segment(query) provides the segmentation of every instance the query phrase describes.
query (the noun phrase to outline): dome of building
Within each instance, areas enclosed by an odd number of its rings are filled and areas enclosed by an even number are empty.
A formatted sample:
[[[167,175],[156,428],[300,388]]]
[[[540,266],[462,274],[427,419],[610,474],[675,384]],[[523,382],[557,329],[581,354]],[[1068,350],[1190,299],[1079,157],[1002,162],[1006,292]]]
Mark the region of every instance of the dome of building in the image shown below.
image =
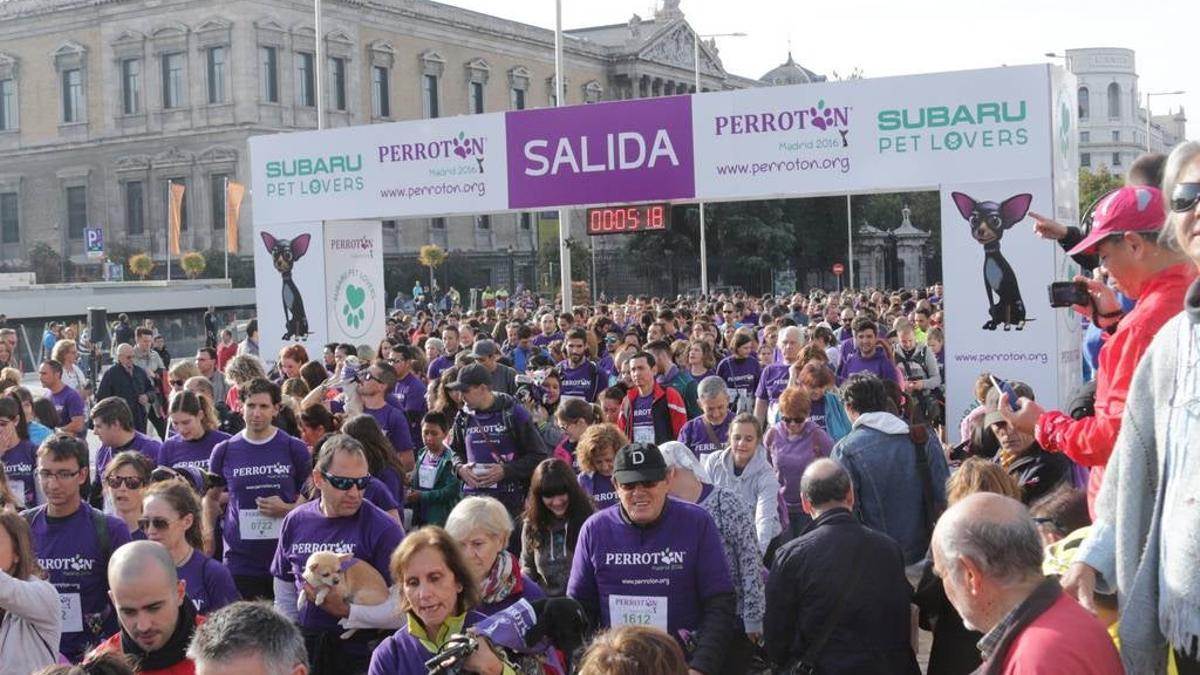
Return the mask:
[[[759,81],[769,85],[791,85],[825,81],[826,77],[815,73],[796,63],[789,50],[787,59],[784,63],[768,72]]]

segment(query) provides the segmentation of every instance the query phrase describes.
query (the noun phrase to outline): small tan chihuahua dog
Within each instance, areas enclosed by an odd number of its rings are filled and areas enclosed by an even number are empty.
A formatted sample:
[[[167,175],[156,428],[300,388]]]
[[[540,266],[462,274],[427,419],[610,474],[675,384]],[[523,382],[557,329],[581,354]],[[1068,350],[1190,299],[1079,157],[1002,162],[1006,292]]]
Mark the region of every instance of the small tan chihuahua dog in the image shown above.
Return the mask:
[[[330,593],[335,593],[347,603],[371,606],[382,604],[388,600],[389,592],[383,576],[368,563],[357,559],[343,571],[342,564],[354,558],[352,553],[339,554],[331,551],[319,551],[311,554],[306,562],[303,577],[307,583],[315,589],[315,605],[321,606]],[[297,602],[297,610],[302,610],[307,601],[307,595],[301,592]],[[342,634],[343,640],[351,637],[355,631],[351,629]]]

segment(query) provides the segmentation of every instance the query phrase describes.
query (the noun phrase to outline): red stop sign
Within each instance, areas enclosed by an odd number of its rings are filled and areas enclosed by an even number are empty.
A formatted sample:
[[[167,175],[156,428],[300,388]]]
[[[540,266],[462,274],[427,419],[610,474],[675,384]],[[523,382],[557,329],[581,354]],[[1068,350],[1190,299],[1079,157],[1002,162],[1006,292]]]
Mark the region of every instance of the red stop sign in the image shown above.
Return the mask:
[[[839,275],[839,276],[843,274],[845,270],[844,265],[840,263],[835,263],[832,267],[832,271],[835,275]]]

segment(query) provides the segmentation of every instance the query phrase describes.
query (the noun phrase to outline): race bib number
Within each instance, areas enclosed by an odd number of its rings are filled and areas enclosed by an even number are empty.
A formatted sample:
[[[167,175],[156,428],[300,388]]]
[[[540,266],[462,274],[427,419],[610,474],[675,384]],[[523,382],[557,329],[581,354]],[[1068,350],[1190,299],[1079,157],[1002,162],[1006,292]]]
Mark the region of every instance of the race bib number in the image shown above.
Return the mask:
[[[437,470],[437,465],[430,465],[422,462],[418,470],[418,487],[423,490],[429,490],[434,488]]]
[[[255,540],[277,540],[280,533],[282,518],[275,518],[267,516],[255,509],[239,510],[239,530],[242,540],[246,541]]]
[[[634,441],[640,443],[655,443],[655,432],[653,426],[639,426],[634,428]]]
[[[668,598],[661,596],[637,596],[609,595],[610,627],[629,625],[651,626],[666,631],[668,630]]]
[[[77,593],[64,593],[59,595],[60,605],[60,613],[61,629],[64,634],[82,632],[83,630],[81,596]]]
[[[26,497],[24,481],[9,479],[7,483],[10,491],[13,495],[18,509],[24,509],[26,506]]]

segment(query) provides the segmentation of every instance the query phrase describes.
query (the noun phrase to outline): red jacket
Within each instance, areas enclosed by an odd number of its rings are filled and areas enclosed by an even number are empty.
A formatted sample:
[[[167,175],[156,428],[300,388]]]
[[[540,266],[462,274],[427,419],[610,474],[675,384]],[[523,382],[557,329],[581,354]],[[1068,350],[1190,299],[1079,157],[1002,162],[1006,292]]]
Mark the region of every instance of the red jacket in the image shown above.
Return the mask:
[[[195,675],[195,665],[190,659],[186,659],[166,668],[154,670],[138,669],[139,675]],[[95,653],[106,653],[123,654],[121,643],[121,631],[99,644],[95,649]],[[203,624],[205,620],[204,616],[198,615],[195,620],[196,626]],[[191,602],[189,599],[184,601]]]
[[[1159,329],[1182,310],[1187,289],[1197,275],[1195,266],[1190,263],[1182,263],[1163,270],[1147,281],[1134,308],[1121,321],[1117,329],[1100,350],[1096,378],[1095,416],[1075,420],[1062,411],[1049,411],[1040,416],[1036,429],[1036,440],[1045,450],[1063,452],[1080,465],[1093,467],[1088,488],[1088,503],[1091,510],[1121,425],[1121,418],[1135,369]]]
[[[664,387],[656,382],[653,389],[652,417],[655,430],[655,443],[659,444],[677,439],[680,431],[688,419],[685,404],[681,395],[674,389]],[[640,391],[634,386],[628,393],[622,405],[618,419],[618,425],[630,441],[634,440],[633,417],[633,408]]]
[[[1016,636],[1007,652],[1001,672],[1005,675],[1122,675],[1124,670],[1114,643],[1100,622],[1066,594],[1061,594],[1055,603],[1027,626]]]

